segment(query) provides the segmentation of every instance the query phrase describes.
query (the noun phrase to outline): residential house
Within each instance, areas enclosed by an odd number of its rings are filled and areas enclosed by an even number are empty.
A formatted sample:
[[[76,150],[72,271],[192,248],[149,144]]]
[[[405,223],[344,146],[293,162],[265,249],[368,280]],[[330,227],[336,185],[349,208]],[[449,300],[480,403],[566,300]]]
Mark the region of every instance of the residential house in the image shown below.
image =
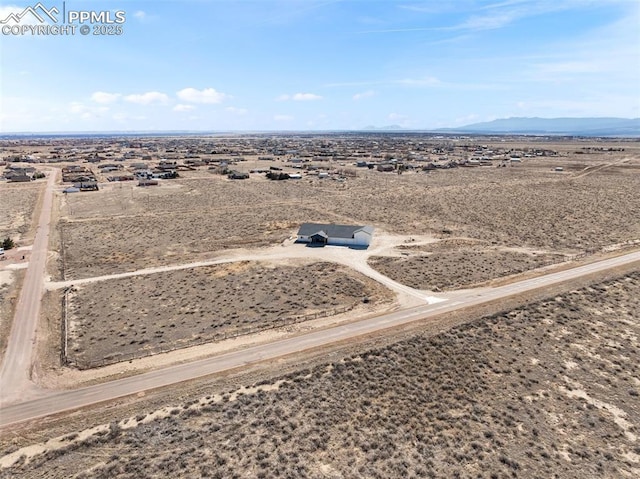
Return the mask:
[[[305,223],[300,226],[297,235],[297,241],[314,245],[339,245],[363,247],[368,247],[371,242],[374,230],[373,226],[361,226],[347,225],[327,224]]]

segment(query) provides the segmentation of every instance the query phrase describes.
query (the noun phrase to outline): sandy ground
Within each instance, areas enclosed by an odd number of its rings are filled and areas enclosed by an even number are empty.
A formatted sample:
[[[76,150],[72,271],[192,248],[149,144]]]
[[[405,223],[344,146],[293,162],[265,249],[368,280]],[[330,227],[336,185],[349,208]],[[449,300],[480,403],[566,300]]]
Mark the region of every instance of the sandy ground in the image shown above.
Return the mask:
[[[62,281],[48,281],[45,286],[49,290],[102,281],[129,277],[232,262],[247,261],[259,261],[302,260],[313,259],[317,261],[326,261],[338,263],[349,267],[369,277],[378,281],[398,293],[401,304],[406,307],[431,301],[429,295],[409,288],[382,275],[371,267],[366,260],[373,255],[394,254],[394,250],[397,246],[409,243],[413,244],[430,243],[438,239],[426,236],[408,236],[396,235],[378,231],[375,235],[371,245],[367,250],[345,248],[338,246],[328,246],[321,248],[310,248],[303,244],[295,244],[293,236],[288,236],[281,244],[267,248],[245,249],[237,249],[215,254],[214,259],[149,268],[123,273],[119,273]]]

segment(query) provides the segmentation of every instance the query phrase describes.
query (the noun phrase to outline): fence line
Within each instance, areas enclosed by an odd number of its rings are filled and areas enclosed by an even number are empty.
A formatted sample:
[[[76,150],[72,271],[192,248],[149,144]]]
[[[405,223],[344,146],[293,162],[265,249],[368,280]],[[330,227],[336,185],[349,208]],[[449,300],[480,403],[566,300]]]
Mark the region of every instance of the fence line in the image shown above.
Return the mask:
[[[65,288],[64,292],[62,296],[62,310],[61,333],[61,349],[60,353],[61,365],[65,366],[69,364],[68,359],[68,293],[70,288]]]
[[[94,360],[85,360],[78,358],[69,361],[66,349],[66,341],[63,335],[63,349],[61,353],[63,364],[84,370],[132,360],[200,345],[238,337],[300,323],[311,320],[341,314],[347,312],[355,308],[359,303],[354,303],[347,306],[296,316],[281,318],[276,320],[271,324],[264,326],[256,326],[234,331],[224,331],[205,338],[198,337],[183,344],[177,344],[166,346],[160,345],[147,350],[124,354],[115,354],[110,357]],[[64,298],[66,298],[67,290],[65,290]],[[66,324],[66,314],[65,319],[62,324]]]
[[[65,248],[64,243],[65,245],[64,236],[64,227],[63,225],[59,225],[60,235],[60,248],[61,252],[60,255],[61,267],[61,271],[62,281],[66,281],[65,254]]]

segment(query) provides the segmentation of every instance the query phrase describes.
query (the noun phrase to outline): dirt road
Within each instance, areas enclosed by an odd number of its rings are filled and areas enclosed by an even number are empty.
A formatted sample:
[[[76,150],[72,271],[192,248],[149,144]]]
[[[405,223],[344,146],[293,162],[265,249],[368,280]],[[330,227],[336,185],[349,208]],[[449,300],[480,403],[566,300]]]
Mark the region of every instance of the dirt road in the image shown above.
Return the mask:
[[[301,335],[271,342],[189,363],[176,365],[134,376],[74,390],[58,392],[49,392],[43,397],[4,407],[0,419],[0,427],[106,401],[156,388],[163,387],[260,362],[350,339],[413,322],[425,320],[442,314],[546,287],[632,263],[640,262],[640,251],[628,254],[495,288],[488,288],[481,291],[470,291],[447,302],[425,305]]]
[[[0,393],[3,400],[9,397],[18,397],[33,386],[30,380],[33,346],[35,342],[35,334],[38,321],[43,290],[53,199],[53,191],[58,173],[58,169],[52,169],[49,174],[34,242],[24,282],[16,308],[7,348],[0,372]]]
[[[428,295],[420,291],[397,282],[377,271],[367,263],[370,256],[378,255],[392,249],[405,242],[406,237],[379,234],[371,247],[365,250],[352,249],[339,246],[326,246],[322,248],[307,247],[303,244],[298,244],[288,241],[284,244],[267,248],[260,248],[253,251],[241,250],[221,253],[214,259],[196,262],[154,267],[128,272],[71,280],[45,283],[45,289],[51,290],[102,281],[200,267],[242,261],[274,261],[296,259],[315,259],[319,261],[333,262],[347,266],[386,286],[398,294],[398,301],[401,307],[408,307],[439,302],[440,298]]]

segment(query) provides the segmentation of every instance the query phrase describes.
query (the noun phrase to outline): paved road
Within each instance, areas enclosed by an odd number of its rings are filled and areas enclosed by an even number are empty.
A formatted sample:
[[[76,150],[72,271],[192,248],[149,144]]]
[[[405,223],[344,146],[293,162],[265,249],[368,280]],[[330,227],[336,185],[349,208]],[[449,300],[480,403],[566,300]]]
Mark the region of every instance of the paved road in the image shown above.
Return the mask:
[[[623,265],[640,261],[640,251],[629,254],[495,288],[471,292],[447,302],[421,306],[301,335],[189,363],[171,366],[154,371],[75,390],[50,392],[44,397],[5,407],[0,412],[0,427],[14,423],[58,413],[133,394],[225,371],[342,341],[420,320],[425,320],[444,313],[556,284]]]
[[[58,173],[58,168],[50,171],[44,195],[40,216],[28,266],[16,309],[5,355],[0,372],[0,392],[3,397],[20,394],[20,392],[32,387],[30,380],[31,364],[36,328],[38,321],[43,288],[49,238],[49,230],[53,200],[53,189]]]

